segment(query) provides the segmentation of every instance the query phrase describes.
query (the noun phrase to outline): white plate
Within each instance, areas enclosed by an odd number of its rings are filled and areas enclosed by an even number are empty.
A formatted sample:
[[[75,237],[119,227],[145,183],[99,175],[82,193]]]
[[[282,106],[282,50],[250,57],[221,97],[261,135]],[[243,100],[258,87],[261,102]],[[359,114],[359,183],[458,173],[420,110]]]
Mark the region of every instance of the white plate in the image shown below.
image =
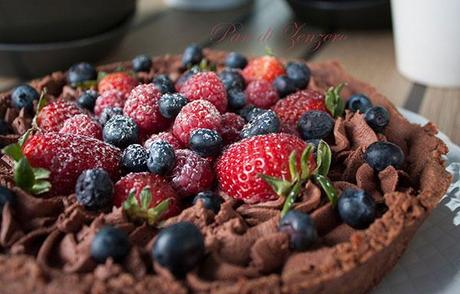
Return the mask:
[[[437,135],[448,145],[449,149],[447,161],[449,165],[448,169],[454,176],[453,182],[446,195],[441,201],[437,208],[433,210],[430,216],[419,229],[404,254],[394,268],[372,292],[373,294],[394,293],[449,293],[456,294],[460,293],[460,183],[460,147],[455,145],[444,133]],[[419,115],[404,109],[399,109],[402,114],[410,121],[414,123],[425,124],[428,120]]]

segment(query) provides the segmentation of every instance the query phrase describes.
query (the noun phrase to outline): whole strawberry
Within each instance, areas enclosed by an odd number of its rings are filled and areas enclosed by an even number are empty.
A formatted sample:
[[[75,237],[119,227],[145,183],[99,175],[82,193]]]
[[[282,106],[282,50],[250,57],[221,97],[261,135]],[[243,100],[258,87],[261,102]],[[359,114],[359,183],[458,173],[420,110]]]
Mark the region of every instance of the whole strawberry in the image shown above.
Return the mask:
[[[196,74],[191,77],[182,85],[180,89],[180,93],[182,94],[190,101],[201,99],[209,101],[222,113],[226,112],[227,106],[227,93],[224,85],[217,74],[213,72],[201,72]]]
[[[240,139],[240,132],[243,128],[245,124],[245,120],[240,116],[234,113],[230,112],[229,112],[222,115],[222,125],[220,131],[220,133],[223,139],[225,144],[227,145],[237,141]]]
[[[158,101],[161,97],[161,93],[154,84],[141,84],[132,90],[126,101],[123,109],[123,113],[134,120],[139,128],[141,138],[147,138],[148,135],[164,130],[169,125],[169,121],[161,115],[158,104]]]
[[[304,112],[314,110],[324,111],[327,112],[326,106],[325,104],[324,95],[314,90],[307,89],[292,94],[283,99],[279,100],[272,108],[276,113],[283,124],[295,129],[297,127],[297,123]]]
[[[121,92],[117,90],[108,90],[103,93],[102,92],[98,98],[97,98],[95,103],[94,112],[97,116],[101,115],[101,114],[105,108],[109,107],[118,108],[123,108],[126,100],[126,96]]]
[[[92,137],[97,139],[102,140],[102,128],[99,123],[87,115],[85,114],[78,114],[68,119],[64,122],[63,126],[59,132],[61,133]]]
[[[50,171],[51,193],[57,195],[65,195],[74,191],[76,181],[79,175],[86,169],[102,168],[108,172],[112,179],[116,179],[119,174],[119,163],[121,154],[120,150],[99,140],[89,137],[70,134],[64,134],[53,132],[38,132],[29,136],[22,146],[22,153],[33,168],[42,168]]]
[[[254,203],[278,199],[279,196],[275,193],[273,189],[261,176],[262,175],[290,180],[289,157],[294,150],[296,153],[297,161],[297,165],[299,165],[301,155],[307,145],[304,141],[295,136],[287,134],[280,133],[278,134],[272,134],[255,136],[235,143],[226,149],[216,163],[217,178],[220,190],[232,197],[250,203]],[[309,160],[311,167],[315,166],[312,155]]]
[[[164,141],[170,144],[175,150],[183,148],[183,147],[179,140],[170,132],[159,132],[161,133],[151,135],[151,137],[144,142],[144,146],[147,150],[149,149],[151,144],[156,141]]]
[[[266,109],[273,105],[279,100],[279,96],[275,88],[270,83],[265,80],[255,80],[250,82],[245,90],[247,102],[257,107]]]
[[[144,188],[149,188],[152,198],[148,208],[153,208],[163,200],[170,199],[169,207],[166,212],[162,215],[162,220],[178,214],[179,210],[177,202],[177,197],[176,193],[169,183],[162,177],[148,172],[143,172],[141,173],[131,173],[122,178],[115,184],[113,200],[115,206],[120,207],[128,198],[131,191],[134,190],[136,199],[140,202],[141,200],[141,193]]]
[[[203,128],[219,131],[221,127],[221,115],[214,105],[210,102],[206,100],[196,100],[189,103],[183,107],[175,119],[172,130],[173,134],[184,146],[188,146],[191,133],[196,129]]]
[[[117,90],[121,92],[126,96],[130,93],[132,89],[138,85],[138,81],[134,77],[130,75],[125,72],[116,72],[108,74],[99,81],[98,85],[98,89],[99,93],[103,93],[109,90]]]
[[[65,121],[69,118],[75,115],[84,113],[75,103],[59,99],[52,102],[45,106],[40,110],[36,116],[36,122],[38,127],[44,130],[49,131],[59,131],[62,127]]]
[[[250,61],[248,65],[243,69],[242,74],[246,81],[249,82],[254,80],[258,80],[262,79],[272,83],[275,78],[286,73],[283,65],[275,56],[266,55],[254,59]]]

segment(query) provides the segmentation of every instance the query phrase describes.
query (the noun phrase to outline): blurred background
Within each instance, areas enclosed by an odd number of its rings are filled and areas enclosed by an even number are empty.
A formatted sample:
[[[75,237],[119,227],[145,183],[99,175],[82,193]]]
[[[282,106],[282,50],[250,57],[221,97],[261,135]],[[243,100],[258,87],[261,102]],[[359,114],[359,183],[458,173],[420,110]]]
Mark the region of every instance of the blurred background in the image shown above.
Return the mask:
[[[460,133],[455,131],[460,125],[460,118],[456,115],[460,110],[460,74],[455,75],[460,68],[460,59],[449,59],[448,65],[453,67],[445,78],[432,64],[420,70],[414,66],[423,64],[420,60],[437,60],[432,56],[446,56],[439,52],[422,52],[427,46],[419,46],[417,42],[430,42],[429,36],[417,41],[411,31],[418,28],[421,19],[427,22],[421,13],[432,13],[433,9],[426,5],[430,0],[393,1],[393,20],[396,36],[396,55],[389,0],[163,0],[48,0],[38,1],[16,0],[0,0],[0,92],[8,90],[20,83],[56,70],[65,70],[72,64],[79,61],[86,61],[101,64],[130,59],[139,54],[160,55],[170,53],[181,53],[189,43],[195,42],[203,46],[221,50],[238,51],[249,56],[263,54],[266,46],[270,47],[275,55],[289,59],[301,58],[314,62],[330,59],[340,60],[346,69],[355,76],[375,86],[395,104],[421,114],[434,121],[456,142],[460,144]],[[451,31],[446,50],[460,49],[460,31],[455,38]],[[445,0],[455,7],[445,7],[443,13],[460,7],[458,0]],[[418,61],[412,53],[414,46],[421,53]],[[412,25],[400,21],[408,19],[407,15],[413,15]],[[418,13],[412,9],[424,5],[426,10]],[[413,75],[417,73],[431,73],[430,77]],[[460,28],[460,24],[455,16],[456,23],[448,25]],[[395,11],[396,3],[405,2],[407,6],[399,5]],[[441,25],[447,25],[445,20]]]

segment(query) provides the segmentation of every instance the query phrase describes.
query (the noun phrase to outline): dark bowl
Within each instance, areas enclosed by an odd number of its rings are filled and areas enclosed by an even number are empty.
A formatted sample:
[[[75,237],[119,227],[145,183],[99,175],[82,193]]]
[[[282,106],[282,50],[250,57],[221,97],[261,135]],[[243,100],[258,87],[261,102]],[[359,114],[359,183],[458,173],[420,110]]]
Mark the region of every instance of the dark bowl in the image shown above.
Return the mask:
[[[391,23],[390,0],[287,0],[292,9],[298,18],[304,21],[306,24],[324,27],[331,29],[341,28],[342,29],[379,29],[391,27]]]
[[[0,0],[0,43],[38,43],[68,41],[79,39],[100,34],[113,28],[135,11],[136,1],[132,0],[21,0]]]
[[[32,78],[44,75],[57,70],[64,70],[74,63],[81,61],[95,62],[102,57],[107,55],[109,51],[115,48],[129,29],[134,13],[132,13],[110,30],[91,37],[68,41],[60,42],[36,44],[4,44],[0,43],[0,75],[20,77],[26,79]]]

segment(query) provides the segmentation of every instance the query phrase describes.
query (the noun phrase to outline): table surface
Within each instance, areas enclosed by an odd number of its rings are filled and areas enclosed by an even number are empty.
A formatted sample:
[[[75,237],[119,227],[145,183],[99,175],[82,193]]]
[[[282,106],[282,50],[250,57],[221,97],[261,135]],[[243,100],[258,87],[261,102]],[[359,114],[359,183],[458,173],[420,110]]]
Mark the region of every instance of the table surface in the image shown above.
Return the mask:
[[[196,12],[184,11],[168,8],[162,0],[138,0],[138,10],[129,32],[118,48],[101,60],[99,64],[128,59],[143,52],[154,56],[169,53],[179,53],[192,41],[207,47],[256,55],[263,54],[265,47],[270,47],[275,54],[287,58],[300,58],[312,61],[332,59],[339,60],[352,75],[373,85],[396,105],[418,113],[432,121],[456,143],[460,145],[460,132],[456,131],[460,124],[460,116],[455,115],[460,111],[460,89],[449,89],[435,88],[411,82],[402,76],[396,69],[393,40],[391,31],[331,31],[314,27],[295,19],[291,10],[284,0],[256,0],[251,4],[230,10],[218,12]],[[237,38],[235,34],[223,36],[217,28],[231,24],[237,25],[241,34]],[[0,89],[8,89],[19,83],[17,79],[0,77]],[[303,37],[293,42],[293,30],[297,25],[297,36],[303,33]],[[320,38],[329,38],[329,41],[318,43]],[[218,32],[213,34],[213,29]]]

